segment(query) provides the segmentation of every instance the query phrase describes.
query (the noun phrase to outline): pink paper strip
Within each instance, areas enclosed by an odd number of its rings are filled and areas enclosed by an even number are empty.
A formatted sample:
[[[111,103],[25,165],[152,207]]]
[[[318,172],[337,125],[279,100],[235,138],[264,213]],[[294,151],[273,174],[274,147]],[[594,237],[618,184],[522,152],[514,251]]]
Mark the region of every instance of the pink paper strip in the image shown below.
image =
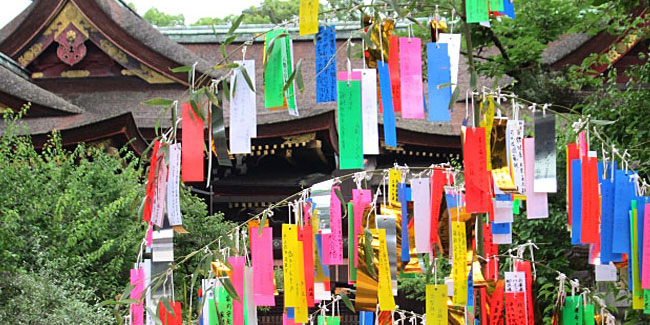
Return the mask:
[[[343,265],[342,227],[341,202],[336,194],[335,189],[340,191],[340,187],[336,186],[331,189],[330,210],[330,222],[331,234],[323,234],[323,265]]]
[[[130,269],[130,284],[136,286],[131,290],[129,298],[137,300],[140,300],[145,287],[145,276],[144,269],[140,268],[141,269]],[[144,325],[144,302],[142,301],[138,303],[130,305],[130,312],[133,325]]]
[[[362,223],[363,219],[363,214],[365,209],[372,201],[372,195],[371,190],[367,189],[352,189],[353,200],[354,228],[355,239],[354,242],[354,253],[358,252],[358,238],[361,233]],[[354,259],[355,267],[358,267],[358,254],[354,254]]]
[[[422,71],[422,55],[421,42],[420,38],[400,37],[399,42],[399,49],[400,47],[399,57],[402,84],[401,91],[401,97],[402,117],[405,119],[424,119],[424,113]]]
[[[229,257],[228,261],[233,267],[231,274],[231,280],[238,297],[240,297],[240,301],[233,300],[233,321],[232,325],[244,325],[243,304],[243,291],[244,269],[245,257]]]
[[[310,225],[311,223],[312,211],[311,204],[307,203],[303,205],[303,210],[304,222],[306,225]]]
[[[529,219],[548,218],[548,208],[547,193],[539,192],[534,192],[533,188],[534,178],[535,148],[534,150],[534,138],[524,138],[524,159],[525,177],[527,218]]]
[[[252,266],[254,274],[253,281],[254,302],[256,306],[275,306],[274,287],[273,252],[272,235],[272,227],[264,227],[260,236],[258,227],[251,227],[251,254]]]
[[[146,243],[146,247],[152,247],[153,229],[153,224],[150,222],[148,222],[148,227],[145,239]]]
[[[644,236],[643,241],[642,274],[642,289],[650,289],[650,203],[645,203],[644,222]]]

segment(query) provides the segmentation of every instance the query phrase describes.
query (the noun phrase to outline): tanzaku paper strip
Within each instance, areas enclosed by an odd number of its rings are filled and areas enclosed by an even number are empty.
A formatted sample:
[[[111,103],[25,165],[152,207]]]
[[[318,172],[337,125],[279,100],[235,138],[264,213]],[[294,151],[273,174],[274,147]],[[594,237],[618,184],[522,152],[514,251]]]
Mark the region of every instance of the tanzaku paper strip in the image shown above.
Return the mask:
[[[205,145],[204,140],[204,123],[193,110],[189,103],[182,104],[182,151],[181,174],[183,182],[202,182],[204,179],[204,159],[203,150]]]
[[[301,36],[305,35],[314,34],[318,32],[318,14],[319,4],[318,0],[300,0],[299,19],[299,32]]]
[[[336,35],[335,26],[320,26],[318,34],[316,36],[315,52],[316,84],[316,102],[319,103],[336,101],[337,90],[336,61]]]
[[[378,108],[377,77],[377,70],[373,69],[356,69],[352,71],[356,71],[361,72],[362,80],[362,113],[363,147],[363,153],[367,155],[378,155],[379,153],[378,114]]]
[[[339,137],[340,169],[363,169],[363,141],[362,128],[361,105],[361,72],[354,72],[340,71],[338,74],[337,91],[338,95],[338,119]]]
[[[451,116],[449,110],[449,105],[452,93],[451,87],[447,86],[453,81],[451,79],[450,64],[448,49],[449,44],[443,43],[427,43],[428,77],[428,121],[442,121],[447,122],[451,121]]]
[[[422,57],[421,42],[420,38],[412,37],[399,37],[399,48],[400,46],[399,57],[401,79],[405,81],[402,85],[401,90],[401,97],[402,117],[405,119],[424,119],[424,113],[422,71]]]
[[[391,77],[390,71],[388,66],[385,62],[377,61],[377,67],[379,75],[381,99],[383,110],[383,132],[385,144],[390,147],[397,147],[395,116],[394,103],[392,94]]]

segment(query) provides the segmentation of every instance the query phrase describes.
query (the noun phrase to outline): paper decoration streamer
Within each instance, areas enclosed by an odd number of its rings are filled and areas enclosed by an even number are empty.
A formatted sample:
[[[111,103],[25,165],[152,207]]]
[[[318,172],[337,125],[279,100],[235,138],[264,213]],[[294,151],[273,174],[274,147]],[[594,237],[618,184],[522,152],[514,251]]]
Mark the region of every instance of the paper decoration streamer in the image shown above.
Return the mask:
[[[156,169],[158,157],[158,151],[162,142],[156,140],[153,145],[148,174],[148,179],[146,187],[146,193],[144,209],[143,214],[143,220],[148,222],[151,221],[151,217],[153,206],[153,201],[155,193],[155,181]]]
[[[331,233],[323,235],[323,244],[324,256],[323,265],[344,265],[343,259],[342,230],[342,209],[341,202],[336,193],[337,190],[340,191],[340,187],[336,186],[331,188],[330,203],[330,213],[329,215],[330,219]]]
[[[379,75],[381,99],[383,110],[383,131],[385,144],[390,147],[397,147],[395,119],[395,112],[393,104],[394,103],[392,94],[391,77],[391,73],[387,64],[381,61],[377,61],[377,68]]]
[[[340,162],[340,169],[363,169],[363,144],[362,129],[361,106],[361,73],[342,71],[338,73],[337,91],[338,97],[339,144]]]
[[[556,155],[555,132],[556,118],[554,114],[547,114],[537,111],[534,118],[535,124],[535,171],[534,192],[540,192],[553,193],[557,192],[556,167],[556,163],[557,159]]]
[[[390,268],[388,254],[387,250],[386,233],[385,229],[372,230],[378,233],[379,239],[379,254],[378,277],[378,293],[379,307],[381,311],[394,311],[396,307],[393,295],[392,282],[390,274]]]
[[[300,0],[299,21],[299,32],[301,36],[305,35],[314,34],[318,32],[318,14],[319,4],[318,0]]]
[[[385,230],[386,241],[388,258],[390,266],[390,270],[393,295],[397,297],[397,268],[398,264],[397,253],[397,239],[396,216],[388,214],[376,216],[375,220],[377,229],[381,229]],[[387,210],[382,208],[382,211]]]
[[[229,257],[228,260],[232,266],[231,279],[233,286],[238,297],[240,298],[239,301],[233,300],[233,325],[244,325],[243,302],[243,297],[244,289],[243,291],[244,271],[245,257]]]
[[[422,71],[422,60],[421,39],[414,37],[399,37],[399,58],[401,79],[405,81],[401,86],[401,97],[402,117],[405,119],[424,119],[424,113]]]
[[[466,13],[467,17],[466,22],[469,23],[473,23],[484,22],[489,21],[489,12],[487,7],[488,3],[486,0],[466,0]]]
[[[448,48],[449,44],[443,43],[427,43],[428,74],[428,121],[451,121],[451,116],[449,110],[449,105],[452,94],[452,88],[448,86],[452,81],[451,77],[449,52]]]
[[[272,227],[263,227],[261,236],[259,233],[259,227],[252,227],[250,236],[251,244],[251,253],[252,267],[255,273],[253,280],[253,298],[256,306],[275,306],[274,287],[273,253],[272,234]]]
[[[166,193],[168,219],[171,226],[182,225],[182,217],[180,207],[180,193],[179,188],[180,184],[181,144],[172,144],[169,148],[169,167],[167,189],[167,195]]]
[[[468,296],[467,291],[467,260],[466,256],[467,252],[465,222],[452,221],[452,249],[453,257],[452,266],[453,288],[453,296],[452,303],[455,305],[466,305]]]
[[[634,183],[630,181],[628,174],[625,170],[617,170],[615,171],[614,210],[613,235],[612,252],[617,253],[623,253],[630,254],[631,252],[630,245],[631,247],[630,223],[629,212],[631,205],[631,201],[635,196]]]
[[[336,101],[337,90],[336,75],[336,35],[335,26],[319,26],[316,38],[315,48],[316,70],[316,102],[319,103]]]
[[[411,180],[412,196],[414,203],[414,218],[415,240],[415,249],[417,253],[431,253],[430,235],[431,227],[431,203],[431,199],[429,178],[416,178]]]
[[[395,35],[391,35],[389,43],[389,51],[388,64],[390,72],[390,78],[392,90],[392,98],[394,98],[394,112],[397,113],[402,111],[401,100],[401,79],[400,64],[399,60],[400,58],[399,54],[400,50],[399,45],[399,37]],[[383,97],[383,91],[382,94]]]
[[[486,139],[485,128],[479,127],[466,128],[465,143],[463,147],[463,156],[465,169],[466,191],[466,208],[468,213],[488,213],[491,199],[489,185],[489,175],[487,170]]]
[[[533,183],[534,179],[535,164],[538,162],[535,159],[535,146],[536,142],[534,138],[526,138],[524,141],[524,162],[526,187],[526,206],[527,218],[529,219],[548,218],[548,204],[547,193],[539,192],[535,192]]]
[[[182,174],[182,182],[202,182],[204,174],[204,158],[203,154],[204,142],[204,123],[193,111],[189,103],[184,103],[182,106],[182,159],[181,167]]]
[[[427,320],[428,324],[435,325],[448,325],[447,295],[447,285],[426,285],[426,310]]]
[[[439,33],[437,43],[443,44],[447,44],[449,58],[450,63],[451,87],[452,94],[456,89],[458,85],[458,76],[460,56],[461,44],[462,39],[460,34]]]
[[[368,155],[378,155],[379,153],[378,114],[378,109],[377,76],[377,70],[373,69],[354,69],[355,72],[361,72],[362,81],[361,91],[362,89],[362,119],[363,141],[363,154]]]
[[[164,214],[166,198],[168,169],[165,159],[161,156],[157,161],[156,174],[156,181],[154,185],[155,190],[154,195],[152,209],[152,223],[156,224],[158,227],[162,228],[164,220]]]
[[[600,203],[598,181],[598,160],[594,152],[590,151],[589,156],[582,159],[582,198],[581,243],[600,243],[599,225],[600,209]]]
[[[245,60],[243,61],[233,61],[242,68],[234,70],[231,80],[231,86],[230,117],[229,115],[230,123],[229,136],[230,152],[233,154],[246,154],[251,153],[251,138],[257,136],[256,99],[256,95],[254,91],[250,89],[242,72],[240,69],[245,69],[253,85],[255,85],[255,60]]]

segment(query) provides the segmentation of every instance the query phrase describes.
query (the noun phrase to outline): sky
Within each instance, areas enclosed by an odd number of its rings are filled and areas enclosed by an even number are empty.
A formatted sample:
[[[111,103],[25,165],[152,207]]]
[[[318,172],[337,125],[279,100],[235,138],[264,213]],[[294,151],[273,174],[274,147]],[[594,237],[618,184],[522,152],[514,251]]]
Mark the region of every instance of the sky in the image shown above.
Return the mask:
[[[184,15],[186,24],[190,24],[203,17],[224,17],[231,14],[238,14],[251,6],[258,5],[263,0],[159,0],[125,0],[126,3],[132,2],[135,6],[138,13],[142,15],[149,9],[154,6],[161,11],[171,14],[177,14],[181,13]],[[4,26],[30,4],[31,0],[12,0],[10,1],[4,0],[0,12],[0,26]]]

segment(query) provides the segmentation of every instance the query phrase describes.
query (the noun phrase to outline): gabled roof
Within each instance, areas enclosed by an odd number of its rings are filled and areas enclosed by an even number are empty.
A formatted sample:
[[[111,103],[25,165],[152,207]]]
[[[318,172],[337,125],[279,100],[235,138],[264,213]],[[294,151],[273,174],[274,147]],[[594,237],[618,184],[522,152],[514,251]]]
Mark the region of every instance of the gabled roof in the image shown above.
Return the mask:
[[[169,67],[174,67],[197,64],[197,71],[210,72],[210,64],[182,46],[166,37],[120,2],[113,0],[36,0],[20,14],[0,31],[0,50],[25,66],[44,51],[44,47],[33,47],[44,39],[52,41],[52,30],[58,29],[59,34],[65,27],[65,23],[82,21],[75,26],[86,32],[97,32],[119,50],[146,66],[143,70],[152,71],[183,85],[187,85],[187,73],[172,73]]]
[[[83,113],[82,109],[51,92],[40,87],[34,84],[30,81],[26,71],[10,58],[0,53],[0,87],[0,102],[4,105],[8,106],[14,110],[19,110],[22,106],[28,102],[32,104],[30,109],[27,113],[28,118],[47,116],[59,116],[72,114]]]

